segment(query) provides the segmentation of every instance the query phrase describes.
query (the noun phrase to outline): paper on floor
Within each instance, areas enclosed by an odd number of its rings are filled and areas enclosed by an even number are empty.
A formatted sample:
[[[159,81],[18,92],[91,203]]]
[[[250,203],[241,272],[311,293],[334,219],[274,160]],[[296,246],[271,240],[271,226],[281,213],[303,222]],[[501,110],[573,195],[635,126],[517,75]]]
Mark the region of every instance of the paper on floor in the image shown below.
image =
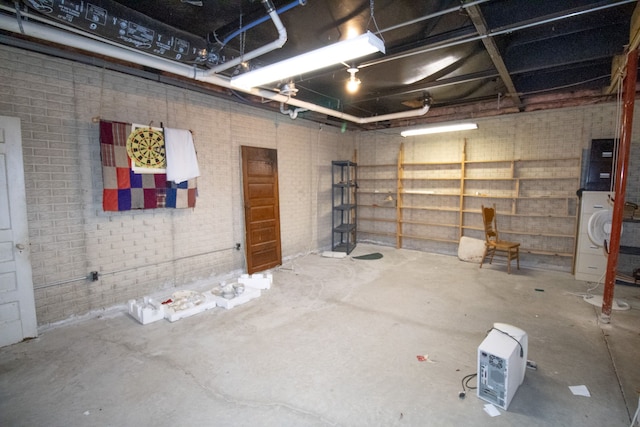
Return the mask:
[[[500,414],[499,410],[492,404],[490,403],[484,405],[484,411],[489,415],[492,417],[499,416]]]
[[[585,385],[580,385],[576,386],[569,386],[569,387],[571,391],[574,395],[590,397],[590,393]]]

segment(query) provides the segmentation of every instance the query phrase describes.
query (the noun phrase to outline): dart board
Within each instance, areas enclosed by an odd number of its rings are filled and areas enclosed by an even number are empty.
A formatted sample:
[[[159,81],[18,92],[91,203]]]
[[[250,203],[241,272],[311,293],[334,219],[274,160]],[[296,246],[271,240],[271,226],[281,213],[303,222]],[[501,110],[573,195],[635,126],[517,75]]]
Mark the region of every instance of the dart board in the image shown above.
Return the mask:
[[[141,127],[132,131],[128,137],[126,146],[128,155],[134,162],[136,166],[148,168],[166,168],[166,156],[164,138],[163,132],[152,128]]]

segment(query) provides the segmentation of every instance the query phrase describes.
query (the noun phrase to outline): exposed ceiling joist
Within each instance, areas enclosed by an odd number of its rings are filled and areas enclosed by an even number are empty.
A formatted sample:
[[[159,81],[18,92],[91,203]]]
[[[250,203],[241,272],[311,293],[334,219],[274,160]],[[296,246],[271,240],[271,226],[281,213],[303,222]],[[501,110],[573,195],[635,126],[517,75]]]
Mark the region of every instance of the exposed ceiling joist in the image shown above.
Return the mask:
[[[486,50],[490,56],[492,61],[508,91],[507,95],[511,97],[516,106],[523,106],[522,101],[518,95],[517,90],[512,81],[511,76],[495,43],[492,37],[488,37],[489,33],[486,23],[479,6],[472,6],[466,9],[478,33],[482,36],[488,36],[482,38],[482,41]]]
[[[219,81],[218,93],[237,99],[224,84],[234,75],[332,44],[347,37],[350,32],[361,33],[369,29],[384,39],[386,55],[374,54],[358,63],[337,65],[256,88],[242,100],[280,112],[282,101],[294,108],[318,107],[315,112],[300,112],[300,118],[327,120],[339,125],[346,119],[355,117],[357,127],[404,126],[407,112],[419,107],[426,98],[432,104],[429,113],[419,120],[444,120],[446,116],[437,110],[473,111],[476,116],[527,110],[533,101],[538,107],[563,104],[557,100],[567,96],[571,103],[588,102],[586,93],[593,93],[595,103],[612,99],[600,96],[608,89],[615,92],[616,85],[609,86],[612,59],[623,52],[632,26],[630,48],[637,48],[640,41],[637,0],[440,0],[418,2],[414,0],[271,0],[289,36],[281,48],[259,54],[249,62],[241,60],[277,36],[264,0],[207,1],[196,7],[176,0],[93,0],[91,4],[77,0],[0,0],[0,16],[12,20],[11,29],[5,28],[0,43],[11,44],[8,39],[23,39],[27,36],[16,29],[16,21],[35,21],[84,37],[123,47],[144,57],[156,55],[165,60],[162,67],[153,68],[129,55],[131,70],[144,69],[146,76],[167,78],[174,68],[183,80],[190,78],[183,70],[191,70],[192,85],[201,85],[206,92]],[[105,60],[124,65],[121,57],[108,58],[94,51],[78,49],[63,41],[55,46],[58,51],[68,49],[76,54]],[[356,95],[345,91],[349,67],[359,67],[358,77],[362,82]],[[298,89],[294,98],[279,96],[280,88],[292,82]],[[533,98],[540,95],[554,96],[554,103],[540,103]],[[391,119],[380,125],[374,124],[380,116]],[[51,46],[51,40],[29,40]],[[201,75],[212,77],[208,81],[195,77]],[[577,99],[571,95],[576,92],[584,94]]]

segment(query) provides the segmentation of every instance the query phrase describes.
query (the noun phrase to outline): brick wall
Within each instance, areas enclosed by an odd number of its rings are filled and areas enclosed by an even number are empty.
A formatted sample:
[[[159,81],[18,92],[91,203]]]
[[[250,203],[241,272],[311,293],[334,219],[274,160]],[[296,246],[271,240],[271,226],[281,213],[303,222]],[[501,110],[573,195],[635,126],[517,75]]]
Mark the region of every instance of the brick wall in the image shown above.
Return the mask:
[[[614,104],[479,119],[479,131],[402,139],[396,131],[345,132],[276,113],[104,69],[0,46],[0,114],[21,117],[32,263],[38,320],[40,326],[111,306],[151,293],[219,279],[243,271],[245,264],[243,252],[232,249],[237,242],[244,244],[244,233],[239,146],[248,145],[278,149],[282,253],[285,261],[310,251],[329,249],[331,241],[331,160],[356,158],[360,164],[396,163],[400,143],[405,142],[408,160],[442,160],[459,156],[463,138],[467,137],[468,158],[481,159],[485,156],[512,158],[545,155],[552,156],[581,155],[591,139],[613,137],[617,121]],[[199,196],[195,210],[156,210],[115,213],[102,211],[102,182],[97,124],[91,120],[95,117],[119,121],[160,124],[193,130],[202,176],[198,179]],[[640,126],[635,126],[627,199],[640,203],[640,150],[638,146]],[[456,248],[432,242],[415,248],[435,252],[454,253]],[[86,277],[91,270],[101,272],[100,281],[67,280]],[[395,246],[395,238],[380,236],[373,241]],[[383,224],[394,232],[394,223]],[[640,111],[636,110],[636,124],[640,118]]]
[[[404,161],[409,163],[430,162],[459,162],[462,157],[462,148],[466,138],[466,159],[475,161],[488,160],[578,158],[586,155],[592,139],[615,137],[619,121],[614,103],[591,106],[526,113],[474,120],[479,126],[478,130],[401,138],[398,131],[386,130],[358,135],[356,144],[361,164],[393,164],[397,161],[400,145],[404,144]],[[375,209],[367,208],[360,209],[361,215],[377,218],[362,224],[360,237],[369,241],[395,245],[395,237],[383,235],[394,232],[395,224],[384,220],[396,218],[394,209],[384,209],[383,197],[375,194],[367,200],[363,193],[361,200],[378,205]],[[405,239],[403,247],[454,255],[457,251],[457,243],[448,243],[436,240],[456,240],[456,228],[426,227],[406,225],[404,231],[433,239]],[[640,140],[640,125],[636,125],[633,133],[626,201],[640,202]],[[422,222],[456,224],[456,213],[407,210],[404,220]],[[572,271],[571,257],[541,256],[527,255],[522,264]],[[520,194],[540,196],[539,200],[522,201],[523,208],[527,202],[532,209],[545,203],[544,194],[539,193],[546,187],[538,183],[535,189],[528,190],[529,181],[522,181]],[[623,244],[640,246],[636,236],[640,235],[640,226],[628,224],[629,231],[623,234]],[[538,219],[517,218],[517,228],[533,234],[540,226]],[[545,245],[562,247],[562,252],[571,252],[572,243],[567,239],[555,242],[553,237],[540,237],[536,240],[546,239]],[[530,164],[524,173],[528,175],[558,173],[557,168],[547,171],[543,165]],[[476,165],[468,165],[467,176],[499,176],[500,171],[488,171],[481,163],[479,172],[470,168]],[[430,167],[429,173],[445,178],[449,174],[459,175],[459,168],[443,166],[440,171]],[[479,184],[495,193],[501,192],[501,185],[512,189],[512,184],[497,181]],[[431,187],[453,185],[458,187],[453,189],[442,188],[443,192],[453,193],[459,191],[459,183],[453,181],[431,182]],[[448,200],[442,197],[438,200],[453,207],[458,204],[457,197],[453,196]],[[474,214],[465,213],[463,223],[469,226]],[[464,234],[480,237],[480,231],[466,230]],[[558,190],[552,182],[546,184],[550,192]],[[640,111],[635,109],[635,122],[640,124]],[[381,175],[391,170],[379,168],[375,172]],[[361,232],[365,228],[380,232],[368,234]],[[465,206],[465,210],[479,210],[479,206]],[[405,174],[418,173],[405,168]],[[575,213],[575,206],[568,209],[570,214]],[[542,244],[534,239],[530,238],[532,244]],[[420,186],[420,182],[404,184]],[[640,267],[640,257],[635,258]],[[361,167],[362,177],[366,169]],[[375,185],[387,185],[385,181]],[[576,170],[575,175],[579,177],[580,171]],[[571,222],[569,229],[576,226]],[[633,262],[625,257],[625,262]],[[562,225],[553,223],[556,228]],[[509,209],[506,204],[502,209]]]
[[[38,322],[43,325],[119,304],[155,292],[219,279],[244,271],[244,212],[242,202],[240,145],[274,148],[278,150],[282,252],[284,260],[330,246],[330,162],[353,150],[353,136],[299,119],[294,121],[282,114],[268,112],[203,94],[95,67],[0,46],[0,114],[21,118],[31,254]],[[159,125],[193,130],[202,177],[198,178],[198,196],[196,209],[163,209],[106,213],[102,209],[102,182],[98,130],[94,117],[110,120]],[[67,281],[86,277],[90,271],[98,271],[102,276],[96,283],[85,280]],[[240,242],[243,250],[231,249]]]

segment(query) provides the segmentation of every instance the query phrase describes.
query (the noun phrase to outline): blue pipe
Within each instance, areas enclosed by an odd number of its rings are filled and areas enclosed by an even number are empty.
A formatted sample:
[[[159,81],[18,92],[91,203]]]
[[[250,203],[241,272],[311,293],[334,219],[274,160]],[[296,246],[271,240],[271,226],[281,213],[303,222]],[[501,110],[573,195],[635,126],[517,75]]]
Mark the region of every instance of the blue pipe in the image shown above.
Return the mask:
[[[257,20],[252,22],[245,26],[240,28],[232,33],[228,36],[222,41],[222,45],[225,46],[231,40],[240,34],[260,24],[265,22],[271,18],[267,15]],[[276,13],[279,15],[299,5],[306,5],[306,0],[297,0],[276,10]]]

